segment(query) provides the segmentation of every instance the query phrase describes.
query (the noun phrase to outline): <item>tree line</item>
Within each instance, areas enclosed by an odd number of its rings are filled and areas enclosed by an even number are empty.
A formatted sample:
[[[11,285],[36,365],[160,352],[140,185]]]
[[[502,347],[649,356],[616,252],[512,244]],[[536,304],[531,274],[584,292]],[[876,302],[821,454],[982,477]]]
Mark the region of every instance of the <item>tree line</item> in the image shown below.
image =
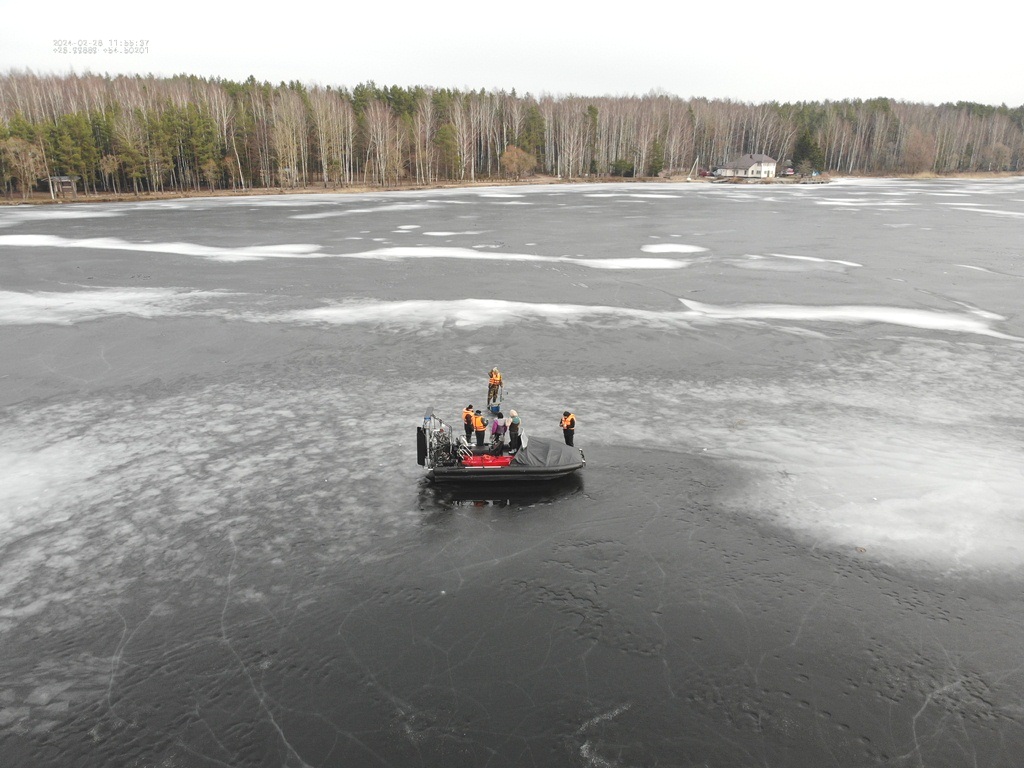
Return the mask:
[[[49,75],[13,71],[0,76],[0,176],[5,194],[27,193],[51,177],[75,177],[84,193],[190,191],[415,184],[507,179],[538,172],[566,179],[683,174],[698,165],[710,169],[738,154],[763,153],[795,167],[847,174],[935,173],[1021,171],[1024,164],[1024,109],[964,102],[932,105],[885,99],[760,104],[650,93],[646,95],[591,98],[421,87],[381,87],[370,81],[348,89],[298,83],[239,82],[183,75],[170,77],[81,74]]]

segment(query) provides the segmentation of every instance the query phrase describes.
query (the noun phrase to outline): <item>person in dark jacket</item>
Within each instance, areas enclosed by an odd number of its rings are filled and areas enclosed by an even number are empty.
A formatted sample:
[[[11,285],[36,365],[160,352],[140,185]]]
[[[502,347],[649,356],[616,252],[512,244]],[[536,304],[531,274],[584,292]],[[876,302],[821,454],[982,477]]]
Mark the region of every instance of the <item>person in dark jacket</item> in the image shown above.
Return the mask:
[[[462,416],[464,424],[465,434],[467,442],[471,440],[473,433],[473,420],[474,412],[472,404],[470,404],[462,411]]]
[[[570,446],[574,446],[574,433],[576,422],[575,416],[569,411],[564,411],[560,423],[563,433],[564,440],[566,445]]]
[[[515,409],[510,411],[510,418],[507,431],[509,440],[509,449],[510,453],[514,453],[520,449],[522,444],[521,432],[522,428],[522,422]]]

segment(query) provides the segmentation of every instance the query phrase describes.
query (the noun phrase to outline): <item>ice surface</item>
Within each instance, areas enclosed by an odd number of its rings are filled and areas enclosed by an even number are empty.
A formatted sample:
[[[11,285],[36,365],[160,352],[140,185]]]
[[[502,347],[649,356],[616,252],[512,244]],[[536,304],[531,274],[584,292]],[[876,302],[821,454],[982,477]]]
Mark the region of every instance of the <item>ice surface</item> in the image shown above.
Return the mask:
[[[386,261],[408,259],[444,259],[475,260],[499,262],[526,262],[560,264],[571,264],[598,269],[679,269],[689,265],[685,260],[643,257],[632,257],[592,259],[566,256],[547,256],[535,254],[510,252],[484,253],[470,248],[448,247],[392,247],[350,254],[338,254],[339,258],[365,259]]]
[[[895,307],[867,306],[808,306],[760,304],[731,307],[719,307],[683,299],[679,299],[690,311],[688,317],[722,321],[737,320],[779,320],[840,323],[882,323],[923,329],[982,335],[1017,341],[1024,339],[993,330],[987,321],[992,319],[1005,320],[1002,316],[980,310],[967,313],[954,313]]]
[[[667,243],[660,243],[656,244],[646,244],[640,247],[642,251],[648,253],[697,253],[707,251],[704,247],[692,245]]]
[[[391,203],[373,207],[347,208],[340,210],[300,214],[296,214],[290,217],[295,220],[313,220],[349,216],[356,216],[371,213],[385,213],[415,211],[426,211],[438,206],[434,203],[425,201],[413,203]]]
[[[572,185],[523,189],[529,210],[494,205],[507,190],[188,201],[120,207],[117,219],[27,218],[1,208],[0,275],[0,390],[7,405],[0,414],[0,746],[13,765],[677,765],[767,765],[1016,766],[1024,746],[1021,580],[1024,576],[1024,396],[1015,217],[980,215],[948,206],[947,192],[991,210],[1019,211],[1022,183],[858,181],[814,187],[644,186],[653,196],[632,201],[636,186]],[[422,486],[411,437],[427,404],[454,422],[466,403],[483,397],[486,369],[497,362],[530,434],[557,437],[560,412],[573,409],[589,466],[575,483],[532,495],[469,495]],[[384,239],[488,233],[480,248],[340,251],[346,238]],[[686,269],[638,270],[634,258],[675,254]],[[80,263],[105,287],[80,287]],[[303,209],[351,217],[295,220]],[[869,205],[817,205],[825,197]],[[500,271],[499,299],[486,278]]]
[[[977,213],[1016,218],[1024,217],[1024,211],[1005,210],[968,206],[958,206],[958,209]]]
[[[1010,371],[1017,353],[959,349],[950,342],[908,346],[895,360],[885,354],[870,354],[855,363],[848,360],[802,367],[799,373],[773,384],[755,379],[654,386],[606,379],[589,382],[585,409],[570,403],[589,441],[608,441],[677,450],[681,436],[674,431],[651,431],[645,413],[654,412],[682,419],[685,444],[715,457],[744,465],[762,481],[738,492],[730,503],[766,514],[822,546],[866,550],[870,555],[944,571],[960,568],[1003,569],[1017,573],[1024,565],[1024,456],[1016,427],[1008,433],[997,414],[1013,413],[1024,404],[1024,387],[1004,388],[990,380]],[[531,382],[531,389],[559,392],[557,380]],[[537,410],[558,413],[564,404],[544,398]]]
[[[189,314],[199,311],[200,304],[211,299],[225,297],[225,292],[155,288],[101,288],[56,292],[21,292],[0,290],[0,325],[28,325],[40,323],[66,325],[118,315],[150,318]]]
[[[1024,339],[992,329],[990,321],[1007,319],[997,314],[978,309],[959,313],[881,306],[809,306],[756,304],[728,307],[713,306],[685,299],[678,300],[687,307],[686,311],[657,311],[595,305],[545,304],[489,299],[462,299],[453,301],[420,300],[399,302],[355,301],[336,306],[296,310],[279,315],[249,316],[253,320],[335,324],[371,323],[406,328],[440,328],[449,324],[464,328],[496,327],[519,321],[538,321],[560,325],[579,324],[602,328],[642,327],[678,330],[730,322],[768,324],[772,321],[800,322],[814,324],[863,324],[872,323],[1020,341]],[[775,324],[776,330],[790,333],[789,325]]]
[[[555,257],[524,253],[484,253],[470,248],[444,247],[391,247],[353,253],[330,253],[321,250],[321,246],[313,244],[289,244],[228,248],[180,242],[130,242],[115,238],[93,238],[77,240],[45,235],[0,235],[0,247],[46,247],[99,250],[115,250],[188,255],[221,262],[259,261],[274,258],[329,258],[391,261],[405,259],[446,259],[573,264],[598,269],[677,269],[689,266],[685,260],[639,257],[591,259],[565,256]],[[437,236],[456,233],[425,233]],[[374,238],[379,242],[385,238]]]
[[[776,258],[799,260],[828,263],[834,263],[846,266],[857,267],[863,266],[862,264],[855,262],[838,259],[825,259],[817,257],[795,255],[776,253],[768,254]]]
[[[612,199],[616,198],[635,199],[676,199],[680,196],[666,193],[647,193],[625,192],[620,191],[618,192],[588,193],[586,197]]]
[[[320,246],[311,244],[286,244],[271,246],[249,246],[238,248],[226,248],[182,242],[131,242],[116,238],[87,238],[79,240],[49,235],[0,235],[0,247],[37,247],[127,251],[146,253],[165,253],[195,256],[221,261],[250,261],[276,257],[297,258],[308,258],[325,255],[318,253]]]
[[[25,223],[46,222],[55,222],[84,219],[107,218],[122,216],[125,212],[118,208],[106,208],[99,206],[69,206],[65,207],[24,205],[25,206],[5,207],[4,214],[0,218],[0,227],[11,227]]]

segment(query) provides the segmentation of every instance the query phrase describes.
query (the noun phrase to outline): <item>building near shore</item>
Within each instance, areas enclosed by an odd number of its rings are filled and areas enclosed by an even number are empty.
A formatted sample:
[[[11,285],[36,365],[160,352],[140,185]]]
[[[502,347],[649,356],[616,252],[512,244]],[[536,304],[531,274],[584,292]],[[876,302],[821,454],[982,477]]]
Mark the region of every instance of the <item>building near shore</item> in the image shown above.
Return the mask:
[[[71,196],[77,197],[77,186],[80,176],[50,176],[41,180],[46,185],[50,192],[52,198],[58,196],[62,197]]]
[[[718,177],[732,177],[762,179],[775,177],[777,161],[764,154],[745,154],[736,157],[717,168],[714,173]]]

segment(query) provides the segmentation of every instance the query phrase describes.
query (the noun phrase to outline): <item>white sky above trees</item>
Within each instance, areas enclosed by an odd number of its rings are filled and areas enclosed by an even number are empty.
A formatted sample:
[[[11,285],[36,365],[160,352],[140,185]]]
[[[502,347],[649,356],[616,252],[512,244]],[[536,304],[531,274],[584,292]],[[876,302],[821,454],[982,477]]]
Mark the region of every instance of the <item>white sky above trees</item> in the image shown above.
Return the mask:
[[[80,72],[170,75],[180,73],[243,80],[250,75],[276,84],[281,80],[348,87],[373,79],[378,85],[427,86],[592,96],[642,95],[654,90],[685,97],[726,98],[745,102],[830,100],[883,97],[932,104],[960,100],[1015,106],[1024,105],[1024,80],[1014,37],[1024,19],[1022,6],[986,0],[950,6],[871,0],[842,5],[806,1],[697,3],[664,0],[613,4],[531,0],[506,3],[454,0],[441,4],[407,0],[377,2],[235,3],[189,0],[150,4],[123,0],[30,2],[26,0],[1,0],[0,72],[29,69],[40,74]],[[53,53],[54,40],[148,40],[148,54]]]

